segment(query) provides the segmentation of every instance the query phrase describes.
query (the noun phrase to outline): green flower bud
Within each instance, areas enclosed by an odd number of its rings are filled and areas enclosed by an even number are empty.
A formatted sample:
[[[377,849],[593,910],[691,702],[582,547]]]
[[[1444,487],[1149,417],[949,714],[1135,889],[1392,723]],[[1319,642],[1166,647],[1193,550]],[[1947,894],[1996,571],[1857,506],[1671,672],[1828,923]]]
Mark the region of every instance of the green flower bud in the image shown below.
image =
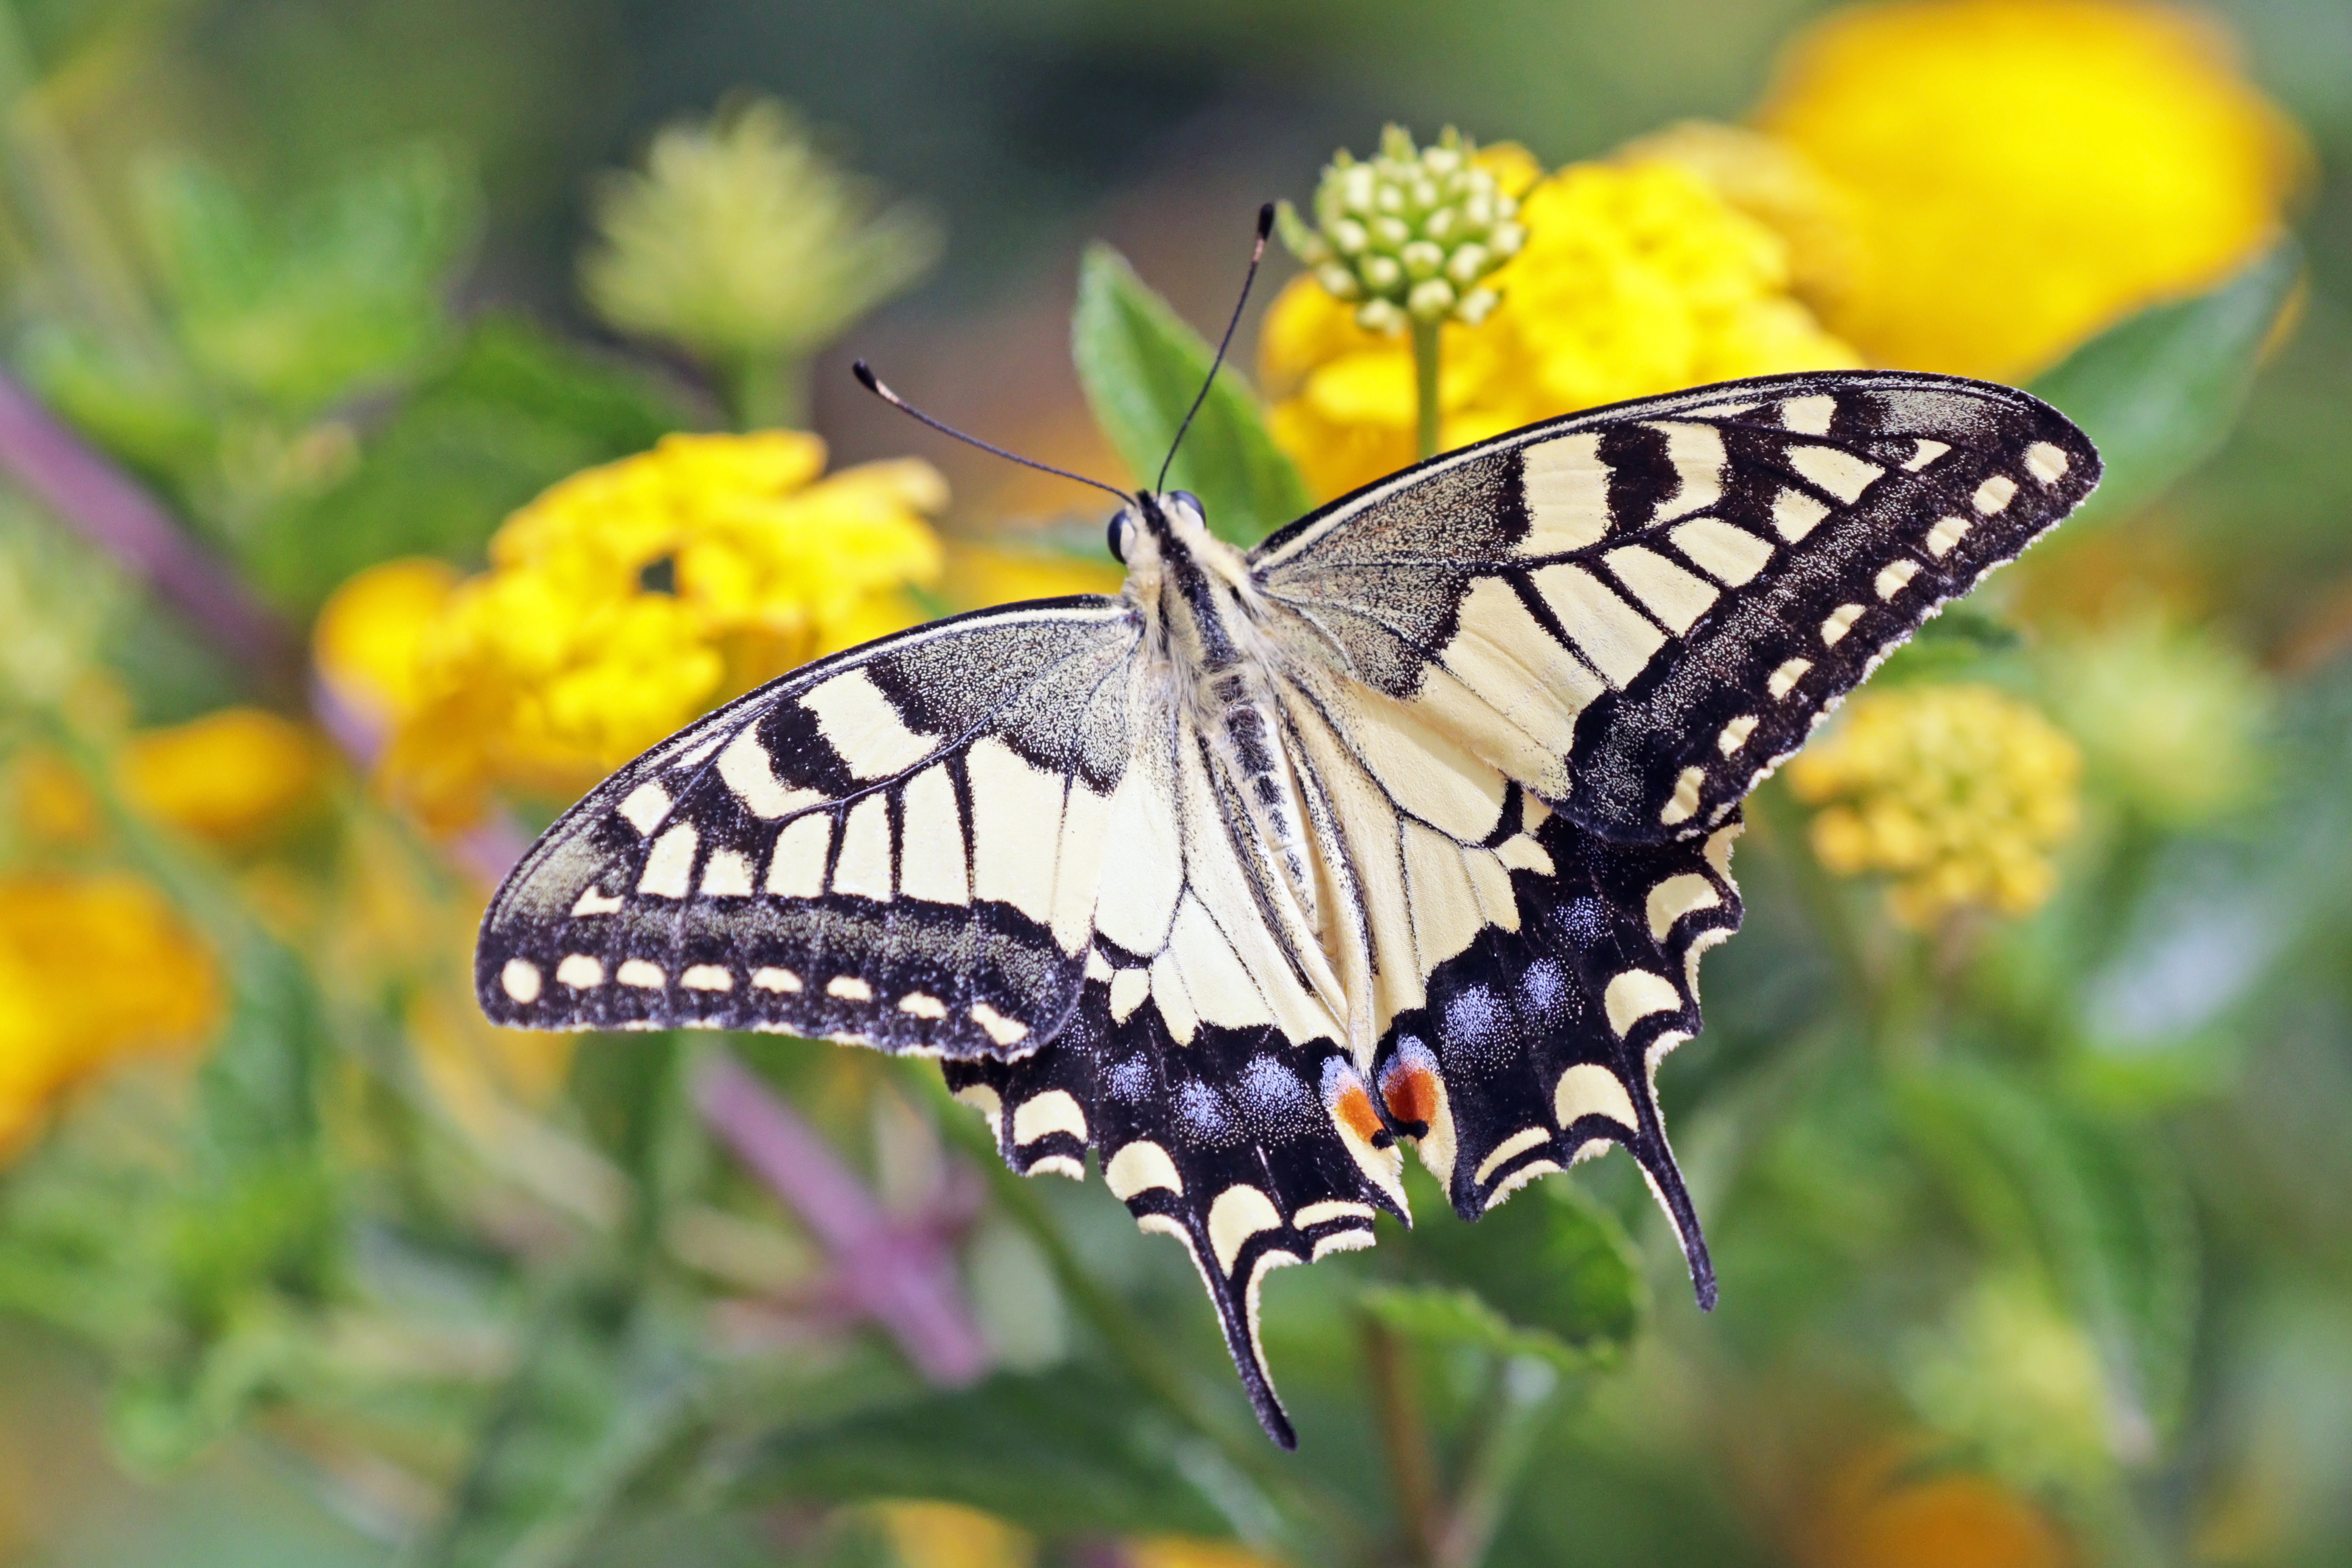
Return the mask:
[[[1362,298],[1362,289],[1354,273],[1345,267],[1336,264],[1327,264],[1317,268],[1318,280],[1326,290],[1335,298],[1344,301],[1352,301]]]
[[[1489,270],[1490,253],[1485,246],[1473,242],[1454,251],[1444,263],[1445,276],[1460,287],[1466,288],[1472,286]]]
[[[1525,245],[1516,201],[1501,191],[1493,175],[1475,165],[1475,145],[1450,127],[1428,148],[1418,148],[1402,126],[1384,127],[1378,154],[1362,161],[1341,150],[1325,170],[1312,204],[1317,224],[1311,228],[1286,202],[1279,211],[1282,238],[1333,298],[1357,304],[1356,320],[1369,331],[1395,333],[1412,321],[1456,321],[1474,325],[1490,312],[1500,297],[1482,282]]]

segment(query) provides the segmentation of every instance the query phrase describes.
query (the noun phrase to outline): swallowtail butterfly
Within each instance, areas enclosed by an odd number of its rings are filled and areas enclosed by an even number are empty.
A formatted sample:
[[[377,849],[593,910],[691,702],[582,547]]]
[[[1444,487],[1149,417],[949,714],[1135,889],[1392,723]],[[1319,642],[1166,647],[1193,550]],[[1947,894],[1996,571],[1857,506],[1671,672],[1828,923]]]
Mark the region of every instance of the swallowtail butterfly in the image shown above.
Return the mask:
[[[2100,474],[2093,446],[2058,412],[2018,390],[1930,374],[1858,371],[1749,379],[1556,418],[1433,458],[1329,504],[1244,552],[1214,538],[1192,496],[1143,492],[1111,522],[1125,592],[1020,604],[953,617],[811,664],[721,709],[643,755],[563,815],[513,871],[486,912],[476,963],[481,1005],[500,1025],[553,1028],[772,1029],[940,1059],[955,1092],[984,1111],[1013,1169],[1083,1178],[1087,1151],[1141,1226],[1190,1249],[1260,1418],[1277,1443],[1293,1444],[1256,1336],[1258,1290],[1269,1268],[1371,1245],[1376,1213],[1404,1214],[1400,1144],[1412,1142],[1465,1219],[1613,1142],[1631,1151],[1678,1231],[1702,1304],[1713,1300],[1712,1269],[1653,1088],[1660,1058],[1699,1030],[1698,962],[1741,918],[1729,863],[1742,799],[1895,645],[2084,500]]]

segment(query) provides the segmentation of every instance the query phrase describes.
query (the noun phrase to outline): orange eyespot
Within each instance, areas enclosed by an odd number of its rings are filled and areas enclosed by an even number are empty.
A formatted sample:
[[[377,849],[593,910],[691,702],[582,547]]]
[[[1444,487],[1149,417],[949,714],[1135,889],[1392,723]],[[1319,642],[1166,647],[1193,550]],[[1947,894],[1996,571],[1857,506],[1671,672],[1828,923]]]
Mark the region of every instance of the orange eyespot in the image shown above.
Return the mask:
[[[1391,1118],[1401,1126],[1426,1128],[1434,1118],[1441,1102],[1442,1090],[1433,1073],[1419,1066],[1399,1065],[1384,1076],[1382,1091]]]
[[[1369,1093],[1360,1085],[1350,1085],[1339,1095],[1334,1109],[1334,1115],[1347,1130],[1360,1139],[1376,1145],[1383,1139],[1385,1130]]]

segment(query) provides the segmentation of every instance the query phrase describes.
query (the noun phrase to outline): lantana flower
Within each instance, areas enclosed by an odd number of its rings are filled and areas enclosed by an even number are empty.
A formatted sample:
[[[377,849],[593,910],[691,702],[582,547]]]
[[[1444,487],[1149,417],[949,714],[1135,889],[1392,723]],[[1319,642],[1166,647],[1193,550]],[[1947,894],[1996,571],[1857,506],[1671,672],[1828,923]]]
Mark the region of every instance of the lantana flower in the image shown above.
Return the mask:
[[[1443,327],[1439,447],[1445,450],[1543,418],[1609,402],[1733,377],[1858,363],[1853,351],[1823,331],[1790,292],[1787,246],[1770,228],[1736,207],[1689,169],[1666,161],[1573,164],[1544,178],[1526,150],[1504,143],[1477,153],[1504,192],[1515,196],[1527,239],[1516,257],[1492,277],[1501,300],[1475,327],[1456,321]],[[1361,327],[1354,302],[1336,298],[1312,272],[1290,282],[1272,307],[1262,332],[1260,355],[1273,434],[1318,495],[1333,496],[1407,465],[1414,458],[1414,364],[1409,344]]]
[[[1848,194],[1864,262],[1853,288],[1829,310],[1829,325],[1876,363],[2021,381],[2102,328],[2144,306],[2211,288],[2281,236],[2284,206],[2306,176],[2310,156],[2295,128],[2241,75],[2220,27],[2184,10],[2120,0],[1909,0],[1840,10],[1801,37],[1786,55],[1758,122],[1804,154]]]
[[[872,463],[824,477],[824,445],[812,435],[778,430],[751,436],[668,436],[651,452],[572,475],[514,514],[491,542],[491,569],[432,598],[433,569],[389,563],[348,584],[322,616],[318,645],[322,672],[341,695],[392,721],[383,768],[392,789],[434,825],[454,828],[476,818],[494,789],[564,799],[721,700],[803,662],[914,624],[923,610],[907,591],[938,580],[943,548],[925,518],[945,506],[945,481],[918,460]]]
[[[1810,746],[1787,767],[1790,787],[1799,799],[1818,808],[1810,833],[1814,852],[1838,876],[1887,875],[1891,910],[1904,924],[1925,929],[1969,906],[2021,916],[2046,902],[2057,882],[2048,852],[2074,830],[2080,813],[2081,754],[2072,741],[2032,707],[1990,686],[1954,684],[1900,687],[1855,698],[1840,725]]]
[[[215,957],[152,885],[125,873],[80,876],[17,875],[0,880],[0,1155],[14,1151],[40,1126],[51,1103],[68,1089],[131,1056],[183,1049],[208,1037],[220,1019],[224,994]]]

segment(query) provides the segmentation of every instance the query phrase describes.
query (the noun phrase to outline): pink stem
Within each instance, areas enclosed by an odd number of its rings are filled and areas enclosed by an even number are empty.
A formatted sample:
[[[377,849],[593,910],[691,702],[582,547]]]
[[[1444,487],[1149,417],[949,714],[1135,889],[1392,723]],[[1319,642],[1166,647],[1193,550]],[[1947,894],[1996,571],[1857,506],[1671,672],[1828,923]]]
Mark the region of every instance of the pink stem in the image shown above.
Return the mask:
[[[295,642],[285,626],[183,532],[164,509],[139,485],[58,419],[21,384],[0,373],[0,468],[82,537],[101,548],[125,569],[147,582],[201,633],[244,666],[273,682],[281,682],[294,667]]]
[[[896,1225],[819,1135],[758,1078],[725,1052],[712,1053],[693,1086],[696,1102],[704,1121],[800,1219],[831,1255],[845,1291],[888,1331],[927,1381],[948,1387],[968,1384],[986,1371],[987,1350],[962,1299],[950,1251],[934,1237]]]

